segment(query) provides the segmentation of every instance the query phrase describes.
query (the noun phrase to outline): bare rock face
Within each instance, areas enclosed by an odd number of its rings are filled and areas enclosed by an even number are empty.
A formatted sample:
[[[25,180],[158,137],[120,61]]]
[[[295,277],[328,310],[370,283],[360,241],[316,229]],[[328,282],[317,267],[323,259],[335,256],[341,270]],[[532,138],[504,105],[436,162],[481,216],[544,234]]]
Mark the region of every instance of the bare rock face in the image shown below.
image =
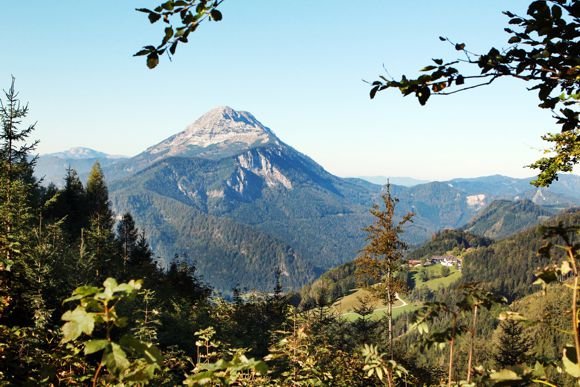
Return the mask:
[[[238,111],[226,106],[213,109],[188,126],[185,130],[144,151],[154,158],[160,157],[177,156],[222,157],[235,154],[242,150],[270,143],[279,143],[278,139],[271,130],[263,125],[249,112]]]

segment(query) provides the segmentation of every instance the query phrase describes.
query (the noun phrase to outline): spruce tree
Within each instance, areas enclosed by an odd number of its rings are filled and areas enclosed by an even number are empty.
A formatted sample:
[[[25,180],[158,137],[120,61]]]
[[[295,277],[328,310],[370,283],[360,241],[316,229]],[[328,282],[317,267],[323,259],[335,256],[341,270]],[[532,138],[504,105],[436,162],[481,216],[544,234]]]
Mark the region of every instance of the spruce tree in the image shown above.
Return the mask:
[[[116,229],[117,230],[116,235],[117,240],[121,247],[123,254],[123,263],[124,271],[126,271],[129,258],[136,247],[137,239],[139,236],[135,223],[130,213],[126,212],[123,216],[119,222]]]
[[[526,337],[522,325],[518,321],[510,320],[503,320],[499,326],[499,332],[497,352],[495,356],[495,359],[498,366],[503,368],[521,364],[525,364],[528,359],[528,353],[532,346],[530,339]]]
[[[0,267],[2,271],[11,264],[16,255],[20,253],[27,234],[26,228],[30,217],[29,205],[30,191],[37,188],[31,172],[36,158],[30,158],[30,154],[35,148],[38,142],[26,143],[27,139],[35,128],[35,123],[22,129],[21,126],[28,113],[28,104],[22,105],[14,86],[15,80],[14,77],[8,91],[4,90],[4,100],[0,98],[0,123],[2,127],[0,134]]]
[[[89,226],[86,232],[87,249],[95,258],[95,277],[98,282],[110,277],[120,277],[119,275],[123,270],[123,262],[122,255],[115,241],[115,236],[113,232],[113,213],[110,207],[111,205],[108,195],[108,191],[100,165],[97,161],[93,166],[87,180],[86,189],[86,206],[89,217]]]
[[[56,192],[49,198],[45,204],[44,214],[46,219],[50,221],[54,221],[63,220],[63,228],[67,235],[69,240],[74,241],[79,240],[81,236],[81,229],[86,229],[89,223],[89,219],[86,202],[86,192],[76,170],[68,167],[64,179],[65,183],[63,189]],[[53,191],[47,190],[47,194]]]
[[[28,113],[28,105],[22,105],[14,86],[14,77],[12,81],[10,88],[4,91],[4,99],[0,99],[0,122],[1,126],[0,137],[0,317],[4,315],[5,308],[11,303],[12,310],[26,310],[25,304],[22,300],[21,293],[27,286],[21,286],[15,281],[19,277],[24,277],[27,270],[27,257],[34,216],[31,198],[37,196],[38,186],[32,174],[35,159],[29,155],[35,148],[37,142],[27,143],[27,139],[35,128],[34,124],[21,128],[22,124]]]
[[[102,229],[111,230],[113,225],[113,214],[111,210],[111,204],[109,200],[108,189],[105,182],[104,175],[99,162],[95,162],[89,174],[87,181],[86,188],[87,208],[91,218],[96,218],[98,224]]]
[[[143,279],[146,285],[157,286],[156,281],[160,275],[160,271],[155,261],[144,231],[139,232],[136,228],[128,233],[131,239],[132,237],[133,231],[138,234],[136,240],[134,243],[128,256],[127,269],[130,277],[139,278]]]

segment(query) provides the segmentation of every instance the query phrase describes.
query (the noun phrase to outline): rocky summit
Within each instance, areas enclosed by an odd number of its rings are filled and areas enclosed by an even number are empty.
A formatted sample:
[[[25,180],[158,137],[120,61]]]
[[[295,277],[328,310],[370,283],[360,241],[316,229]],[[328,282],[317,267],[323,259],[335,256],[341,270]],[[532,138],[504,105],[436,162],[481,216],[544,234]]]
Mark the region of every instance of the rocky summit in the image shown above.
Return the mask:
[[[247,149],[266,144],[280,142],[270,129],[261,124],[250,112],[237,111],[227,106],[221,106],[213,109],[202,116],[190,125],[183,131],[149,148],[144,152],[156,159],[177,155],[182,156],[221,157],[233,154],[242,149]]]
[[[298,287],[329,268],[353,259],[363,245],[365,236],[362,229],[372,221],[368,209],[379,200],[381,186],[358,179],[341,178],[333,175],[307,156],[286,144],[249,112],[237,111],[227,106],[212,109],[181,131],[133,157],[104,166],[114,211],[119,215],[128,211],[133,215],[139,227],[145,230],[152,247],[165,266],[178,254],[197,266],[200,273],[219,290],[228,291],[235,283],[247,288],[270,289],[275,285],[275,273],[280,269],[285,287]],[[495,176],[418,184],[411,187],[391,186],[392,193],[399,199],[398,217],[410,211],[415,213],[414,222],[405,229],[403,239],[412,244],[423,242],[440,228],[457,228],[464,225],[496,199],[515,200],[530,199],[552,212],[579,204],[578,189],[580,177],[563,175],[560,180],[547,190],[532,189],[529,180]],[[517,222],[509,221],[511,228],[502,227],[495,236],[504,236],[537,222],[538,215]],[[503,219],[521,219],[522,208],[514,207]]]

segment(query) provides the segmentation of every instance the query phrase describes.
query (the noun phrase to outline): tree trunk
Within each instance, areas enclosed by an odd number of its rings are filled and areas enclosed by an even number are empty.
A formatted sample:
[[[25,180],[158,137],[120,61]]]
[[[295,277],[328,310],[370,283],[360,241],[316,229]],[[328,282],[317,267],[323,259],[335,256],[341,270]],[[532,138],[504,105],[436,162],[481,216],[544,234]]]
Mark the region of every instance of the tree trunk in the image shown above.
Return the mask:
[[[450,341],[449,363],[448,376],[448,387],[452,387],[453,373],[453,364],[454,346],[454,342],[456,330],[456,316],[453,316],[452,323],[453,324],[452,329],[452,333]]]
[[[471,331],[471,337],[469,351],[468,359],[467,374],[467,383],[470,383],[472,368],[473,353],[474,347],[474,343],[476,335],[476,323],[477,319],[478,307],[476,304],[474,307],[473,313],[473,317]]]

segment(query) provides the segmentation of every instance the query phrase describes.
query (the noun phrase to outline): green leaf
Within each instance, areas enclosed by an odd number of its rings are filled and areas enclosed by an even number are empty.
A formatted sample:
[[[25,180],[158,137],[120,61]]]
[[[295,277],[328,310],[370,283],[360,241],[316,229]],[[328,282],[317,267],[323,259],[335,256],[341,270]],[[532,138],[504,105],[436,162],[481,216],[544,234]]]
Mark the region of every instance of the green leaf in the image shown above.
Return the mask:
[[[186,380],[184,380],[183,384],[190,386],[195,386],[208,384],[212,382],[213,380],[213,376],[214,372],[210,371],[202,371],[204,372],[199,372],[193,375],[188,376]]]
[[[157,363],[161,364],[163,357],[161,351],[151,343],[144,343],[129,335],[126,335],[121,338],[120,343],[123,347],[132,349],[149,363]]]
[[[569,262],[567,261],[563,261],[560,267],[561,273],[562,275],[566,275],[572,271],[572,269]]]
[[[67,321],[61,329],[63,334],[63,338],[60,343],[65,343],[76,339],[83,333],[90,335],[92,334],[94,327],[94,313],[87,313],[84,307],[78,306],[72,311],[68,311],[63,314],[62,319],[63,321]]]
[[[91,296],[99,292],[100,290],[99,288],[92,286],[83,286],[76,288],[73,292],[73,296],[68,298],[63,301],[63,303],[66,303],[72,301],[81,299],[88,296]]]
[[[437,68],[437,66],[430,65],[425,67],[424,67],[419,71],[424,72],[433,70]]]
[[[259,373],[262,375],[266,375],[268,371],[268,365],[263,361],[258,361],[255,365],[254,369]]]
[[[520,376],[515,372],[513,370],[507,369],[502,369],[502,370],[495,372],[491,373],[490,378],[490,379],[496,381],[496,382],[517,381],[522,380],[521,376]]]
[[[103,358],[104,363],[109,371],[114,373],[118,373],[122,372],[128,368],[130,364],[127,358],[126,354],[121,347],[121,346],[113,342],[112,342],[110,347],[108,347],[106,352]]]
[[[575,358],[575,348],[568,346],[564,348],[563,353],[562,361],[564,366],[564,369],[567,373],[575,378],[580,378],[580,366]],[[569,358],[569,353],[572,358]]]
[[[443,60],[441,59],[432,59],[437,65],[441,65],[443,64]]]
[[[104,285],[105,289],[113,289],[117,287],[118,285],[117,281],[113,278],[109,277],[103,283],[103,287]]]
[[[100,351],[104,349],[109,343],[109,341],[104,339],[98,339],[96,340],[92,340],[85,342],[84,354],[87,355],[95,353]]]
[[[524,316],[521,314],[517,312],[508,311],[504,311],[499,314],[498,319],[501,321],[509,320],[514,321],[527,321],[528,319]]]

